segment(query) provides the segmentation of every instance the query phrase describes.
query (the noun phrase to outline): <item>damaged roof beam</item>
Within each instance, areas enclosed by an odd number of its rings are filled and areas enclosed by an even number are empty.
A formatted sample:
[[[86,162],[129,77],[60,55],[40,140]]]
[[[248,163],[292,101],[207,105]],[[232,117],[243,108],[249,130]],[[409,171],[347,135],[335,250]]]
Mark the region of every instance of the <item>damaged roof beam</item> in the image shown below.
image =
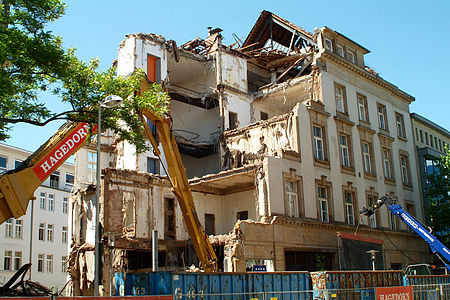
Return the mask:
[[[291,51],[292,46],[294,41],[294,39],[296,35],[296,30],[294,30],[292,34],[292,36],[289,47],[288,52],[287,50],[286,56],[288,56]]]

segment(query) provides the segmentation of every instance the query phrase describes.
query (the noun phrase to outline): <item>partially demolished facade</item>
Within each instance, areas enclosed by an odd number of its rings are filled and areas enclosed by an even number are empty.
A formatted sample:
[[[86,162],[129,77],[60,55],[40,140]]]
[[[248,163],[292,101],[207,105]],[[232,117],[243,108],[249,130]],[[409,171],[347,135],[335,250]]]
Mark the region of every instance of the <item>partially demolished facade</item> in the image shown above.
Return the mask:
[[[395,196],[400,204],[421,220],[422,215],[420,191],[408,105],[415,99],[383,79],[364,64],[364,55],[370,51],[343,35],[326,27],[309,32],[267,11],[263,11],[245,41],[226,46],[222,44],[221,28],[210,29],[207,39],[197,38],[179,47],[176,42],[154,34],[131,34],[121,43],[117,63],[119,74],[126,75],[138,68],[145,68],[149,82],[160,82],[171,96],[172,131],[176,138],[191,185],[198,215],[215,248],[223,271],[242,272],[264,264],[268,271],[356,269],[371,268],[370,256],[365,251],[378,250],[376,266],[383,269],[402,268],[413,260],[423,262],[427,256],[426,245],[385,209],[370,219],[359,216],[359,211],[384,194]],[[163,270],[185,270],[197,262],[178,206],[165,173],[151,152],[136,156],[130,144],[103,137],[101,165],[107,169],[103,171],[100,217],[103,231],[104,261],[103,274],[104,290],[109,291],[110,271],[125,271],[151,269],[151,231],[157,228],[159,243],[159,267]],[[95,145],[89,145],[77,153],[77,179],[79,191],[73,196],[73,246],[70,269],[76,294],[88,293],[92,278],[94,229],[92,225],[95,191],[87,184],[95,182],[89,176],[95,162]],[[354,261],[350,259],[352,247],[363,251]]]

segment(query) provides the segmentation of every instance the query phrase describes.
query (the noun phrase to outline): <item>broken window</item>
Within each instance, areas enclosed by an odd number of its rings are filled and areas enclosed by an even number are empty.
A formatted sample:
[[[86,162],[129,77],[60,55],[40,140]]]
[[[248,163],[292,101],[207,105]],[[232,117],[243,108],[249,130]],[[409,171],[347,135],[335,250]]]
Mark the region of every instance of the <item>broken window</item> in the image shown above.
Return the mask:
[[[59,182],[60,172],[58,171],[53,172],[50,176],[50,187],[55,188],[59,188]]]
[[[247,220],[248,218],[248,212],[247,210],[245,211],[241,211],[237,213],[237,220]]]
[[[149,54],[147,56],[147,78],[149,82],[156,83],[160,83],[161,81],[161,62],[159,57],[153,56]]]
[[[298,218],[299,216],[298,203],[298,181],[289,179],[285,179],[285,184],[284,188],[285,198],[286,212],[287,216],[291,217],[295,217]]]
[[[396,113],[396,117],[397,131],[398,137],[402,138],[406,138],[405,129],[404,118],[402,114]]]
[[[159,160],[151,157],[147,157],[147,172],[149,173],[156,174],[160,174],[160,165]]]
[[[324,147],[323,132],[323,128],[318,126],[313,126],[314,142],[314,155],[315,159],[320,160],[325,160]]]
[[[238,117],[237,113],[231,112],[230,110],[229,115],[229,130],[232,130],[238,128]]]
[[[134,193],[130,192],[123,192],[122,213],[123,211],[123,230],[124,234],[134,236],[135,232],[135,197]]]
[[[336,106],[336,110],[342,113],[346,113],[346,98],[345,87],[341,85],[335,83],[335,94]]]
[[[173,240],[176,239],[176,227],[175,200],[172,198],[164,198],[164,235],[165,239]]]
[[[377,104],[377,110],[378,118],[379,128],[383,130],[388,131],[387,117],[386,114],[386,106],[381,104]]]
[[[354,210],[354,194],[350,192],[347,191],[345,192],[344,193],[345,207],[346,223],[350,225],[355,225]]]
[[[369,119],[367,101],[367,97],[363,96],[364,95],[357,94],[358,110],[359,116],[359,120],[364,122],[369,123]]]
[[[208,235],[215,235],[215,215],[213,214],[209,214],[205,213],[205,233]]]
[[[327,188],[323,186],[319,186],[318,185],[317,190],[319,209],[320,221],[325,222],[329,222],[328,203],[328,197]]]
[[[88,169],[88,181],[94,183],[95,183],[96,177],[96,169],[97,157],[97,153],[93,151],[88,151],[88,159],[87,163]]]
[[[260,115],[260,120],[267,120],[268,118],[268,114],[266,112],[262,112],[261,110]]]

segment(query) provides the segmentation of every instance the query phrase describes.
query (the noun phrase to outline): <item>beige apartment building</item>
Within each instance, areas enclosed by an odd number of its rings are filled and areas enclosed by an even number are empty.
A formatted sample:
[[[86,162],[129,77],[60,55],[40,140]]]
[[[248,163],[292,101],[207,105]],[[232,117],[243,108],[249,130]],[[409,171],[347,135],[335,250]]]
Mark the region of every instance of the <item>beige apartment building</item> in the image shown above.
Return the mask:
[[[236,272],[251,270],[254,265],[265,265],[268,271],[371,269],[369,250],[376,250],[376,268],[381,269],[400,269],[413,262],[427,262],[428,256],[427,245],[390,214],[385,206],[372,218],[361,217],[359,211],[369,206],[385,193],[397,199],[398,203],[419,219],[423,219],[413,133],[409,110],[413,97],[387,81],[365,65],[364,58],[370,51],[341,34],[326,27],[309,32],[267,11],[263,11],[243,43],[222,45],[221,28],[210,29],[206,39],[198,38],[181,45],[156,34],[129,34],[121,44],[116,65],[121,76],[140,68],[146,69],[148,82],[160,82],[171,96],[172,132],[176,138],[191,185],[197,213],[217,253],[221,270]],[[101,216],[105,262],[103,269],[105,289],[109,289],[110,260],[113,259],[113,271],[145,270],[151,267],[151,231],[157,228],[159,236],[159,265],[161,270],[184,270],[197,261],[178,206],[159,162],[151,152],[136,156],[131,145],[110,136],[102,139],[102,166],[109,169],[103,170]],[[96,145],[89,145],[77,153],[76,176],[77,192],[74,196],[74,237],[76,242],[71,255],[72,264],[71,274],[78,293],[85,293],[91,285],[79,281],[83,276],[92,282],[92,211],[95,191],[92,187]]]

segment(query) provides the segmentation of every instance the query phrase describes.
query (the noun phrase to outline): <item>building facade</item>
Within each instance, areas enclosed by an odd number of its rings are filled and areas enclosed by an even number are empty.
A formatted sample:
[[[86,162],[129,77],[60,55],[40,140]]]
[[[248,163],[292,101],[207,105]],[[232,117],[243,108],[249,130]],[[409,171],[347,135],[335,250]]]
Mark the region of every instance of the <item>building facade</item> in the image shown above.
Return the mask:
[[[7,282],[22,265],[31,262],[32,266],[25,279],[41,283],[48,288],[59,292],[65,287],[68,277],[68,258],[70,242],[69,221],[70,203],[69,198],[74,182],[74,164],[65,163],[50,176],[34,193],[35,199],[29,203],[26,214],[18,219],[11,218],[0,225],[0,257],[1,261],[0,280],[1,285]],[[2,143],[0,143],[0,172],[17,168],[32,152]]]
[[[369,250],[376,250],[376,266],[380,269],[401,269],[410,263],[428,261],[427,245],[383,207],[371,219],[360,215],[360,210],[371,205],[382,195],[389,195],[418,219],[423,219],[414,143],[409,107],[414,98],[382,78],[364,64],[364,57],[370,51],[327,26],[311,33],[267,11],[263,11],[243,43],[231,46],[222,45],[221,28],[210,29],[205,39],[197,38],[180,46],[176,42],[154,34],[131,34],[120,44],[117,65],[119,75],[127,75],[138,67],[146,70],[148,81],[161,83],[171,97],[172,132],[176,139],[189,178],[198,215],[217,253],[221,270],[239,272],[250,270],[256,265],[265,265],[268,271],[297,271],[371,269]],[[197,262],[178,206],[159,162],[151,152],[137,155],[129,144],[109,136],[102,141],[102,166],[109,168],[103,171],[101,216],[105,256],[103,270],[104,289],[109,292],[110,271],[144,270],[151,267],[151,230],[157,229],[159,241],[159,266],[166,270],[183,270]],[[88,182],[77,186],[73,209],[76,246],[71,253],[75,257],[93,236],[89,214],[95,195]],[[80,150],[77,155],[77,182],[90,175],[93,155],[93,145]],[[73,270],[72,279],[87,275],[92,280],[92,269],[85,270],[93,256],[91,248]],[[79,293],[87,292],[90,286],[74,281]]]
[[[418,172],[420,177],[424,207],[426,209],[429,204],[426,191],[426,175],[433,173],[436,169],[436,161],[440,159],[445,153],[445,148],[450,144],[450,132],[444,128],[416,113],[411,113],[411,119],[414,132],[418,163]]]

